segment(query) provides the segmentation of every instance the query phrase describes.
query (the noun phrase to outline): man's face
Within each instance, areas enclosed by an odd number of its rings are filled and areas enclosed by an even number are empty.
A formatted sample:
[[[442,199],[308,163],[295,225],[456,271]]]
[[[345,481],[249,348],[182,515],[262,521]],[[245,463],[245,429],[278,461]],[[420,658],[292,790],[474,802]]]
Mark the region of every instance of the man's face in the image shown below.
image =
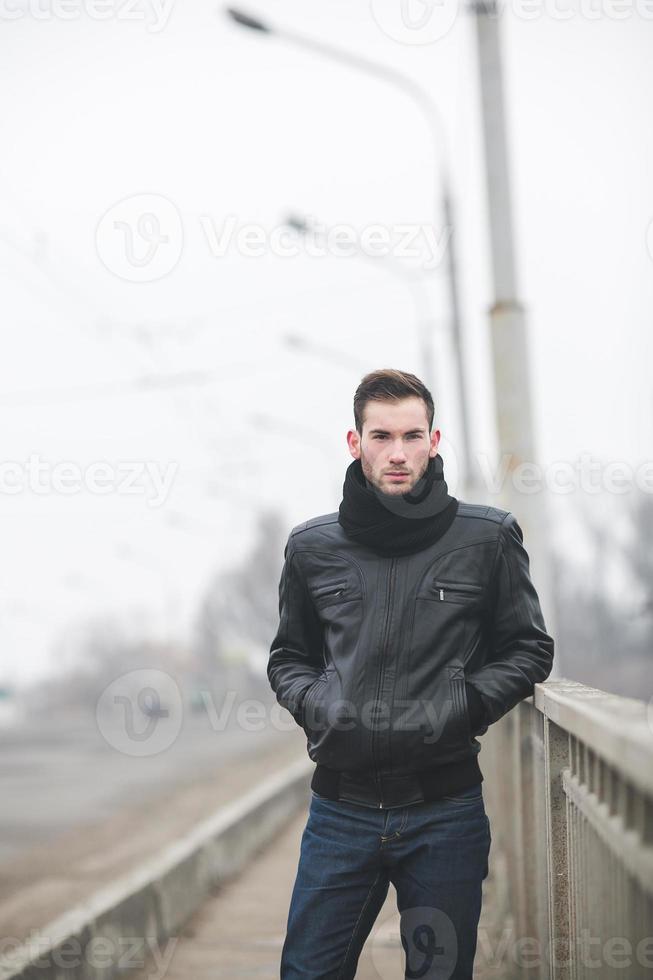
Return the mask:
[[[346,434],[350,453],[356,459],[360,459],[363,472],[367,480],[382,492],[391,495],[408,494],[425,472],[430,457],[436,457],[441,432],[436,429],[429,435],[426,406],[423,400],[414,395],[398,402],[384,401],[370,401],[365,405],[362,437],[356,430],[351,430]]]

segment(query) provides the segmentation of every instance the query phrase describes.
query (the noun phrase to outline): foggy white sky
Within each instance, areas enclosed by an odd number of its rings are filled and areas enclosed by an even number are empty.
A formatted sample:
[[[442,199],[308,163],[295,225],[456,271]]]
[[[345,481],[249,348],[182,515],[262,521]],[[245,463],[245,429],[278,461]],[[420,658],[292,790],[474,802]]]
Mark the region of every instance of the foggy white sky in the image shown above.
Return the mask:
[[[3,544],[0,554],[0,677],[22,681],[54,668],[51,645],[84,616],[105,609],[143,618],[154,629],[183,631],[209,573],[240,558],[250,542],[258,507],[278,505],[290,525],[337,507],[348,456],[345,443],[354,390],[364,371],[389,365],[421,373],[412,292],[379,261],[331,256],[213,255],[205,231],[231,221],[274,229],[290,208],[357,228],[431,222],[434,210],[433,140],[421,114],[405,95],[379,80],[227,23],[216,4],[176,0],[161,31],[151,30],[152,19],[94,21],[80,0],[78,19],[35,18],[28,3],[0,32],[3,150],[0,160],[0,273],[4,308],[0,367],[3,461],[25,461],[31,453],[54,462],[143,461],[177,470],[165,504],[152,508],[142,494],[1,493]],[[522,20],[508,7],[502,17],[520,292],[527,309],[539,461],[575,460],[581,453],[640,465],[651,443],[650,324],[653,295],[653,269],[646,233],[653,214],[653,128],[650,121],[653,25],[632,7],[629,17],[589,19],[575,6],[569,19]],[[486,312],[491,296],[474,24],[462,11],[446,36],[429,45],[399,43],[378,26],[396,5],[337,0],[320,5],[280,0],[245,9],[401,70],[430,90],[443,116],[458,215],[456,228],[476,452],[496,453]],[[160,194],[178,216],[184,240],[170,273],[152,282],[126,281],[107,268],[95,235],[102,217],[122,199]],[[443,273],[435,270],[428,287],[437,330],[435,399],[447,475],[454,476],[458,429]],[[132,389],[134,378],[200,371],[195,385]],[[289,332],[334,351],[334,359],[294,351],[283,339]]]

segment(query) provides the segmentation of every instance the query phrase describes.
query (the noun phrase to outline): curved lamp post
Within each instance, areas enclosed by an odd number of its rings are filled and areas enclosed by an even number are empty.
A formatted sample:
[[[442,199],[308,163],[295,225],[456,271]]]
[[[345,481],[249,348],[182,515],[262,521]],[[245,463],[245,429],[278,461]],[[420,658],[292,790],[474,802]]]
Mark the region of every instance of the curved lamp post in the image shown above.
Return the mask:
[[[435,148],[436,198],[440,200],[440,206],[446,229],[451,229],[447,250],[447,269],[452,341],[454,352],[456,379],[459,395],[460,422],[466,484],[471,488],[475,480],[470,441],[466,378],[462,347],[462,335],[456,259],[453,244],[454,217],[445,148],[444,129],[441,115],[437,105],[428,93],[410,78],[389,67],[285,28],[279,28],[236,7],[225,7],[226,14],[238,25],[258,33],[276,37],[373,76],[400,89],[418,105],[432,133]]]

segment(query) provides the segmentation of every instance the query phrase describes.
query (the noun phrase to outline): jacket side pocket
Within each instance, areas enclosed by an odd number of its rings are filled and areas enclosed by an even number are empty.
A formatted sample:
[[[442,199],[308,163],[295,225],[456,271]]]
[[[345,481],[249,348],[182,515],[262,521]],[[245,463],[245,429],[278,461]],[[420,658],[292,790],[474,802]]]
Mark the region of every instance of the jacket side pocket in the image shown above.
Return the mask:
[[[452,740],[466,745],[471,739],[471,725],[465,683],[465,672],[462,664],[449,664],[447,668],[449,676],[453,702],[453,729],[451,733]]]

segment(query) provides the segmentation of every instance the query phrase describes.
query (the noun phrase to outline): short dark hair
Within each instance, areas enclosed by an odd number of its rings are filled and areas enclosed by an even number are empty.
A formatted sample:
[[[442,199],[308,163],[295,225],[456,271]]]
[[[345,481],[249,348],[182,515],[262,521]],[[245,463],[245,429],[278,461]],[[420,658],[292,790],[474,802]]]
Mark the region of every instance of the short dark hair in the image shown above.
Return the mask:
[[[435,412],[433,399],[430,392],[420,379],[413,374],[393,369],[380,369],[367,374],[362,379],[356,391],[353,402],[355,426],[359,434],[362,435],[364,410],[369,401],[397,401],[410,397],[417,397],[425,401],[429,431],[432,427]]]

